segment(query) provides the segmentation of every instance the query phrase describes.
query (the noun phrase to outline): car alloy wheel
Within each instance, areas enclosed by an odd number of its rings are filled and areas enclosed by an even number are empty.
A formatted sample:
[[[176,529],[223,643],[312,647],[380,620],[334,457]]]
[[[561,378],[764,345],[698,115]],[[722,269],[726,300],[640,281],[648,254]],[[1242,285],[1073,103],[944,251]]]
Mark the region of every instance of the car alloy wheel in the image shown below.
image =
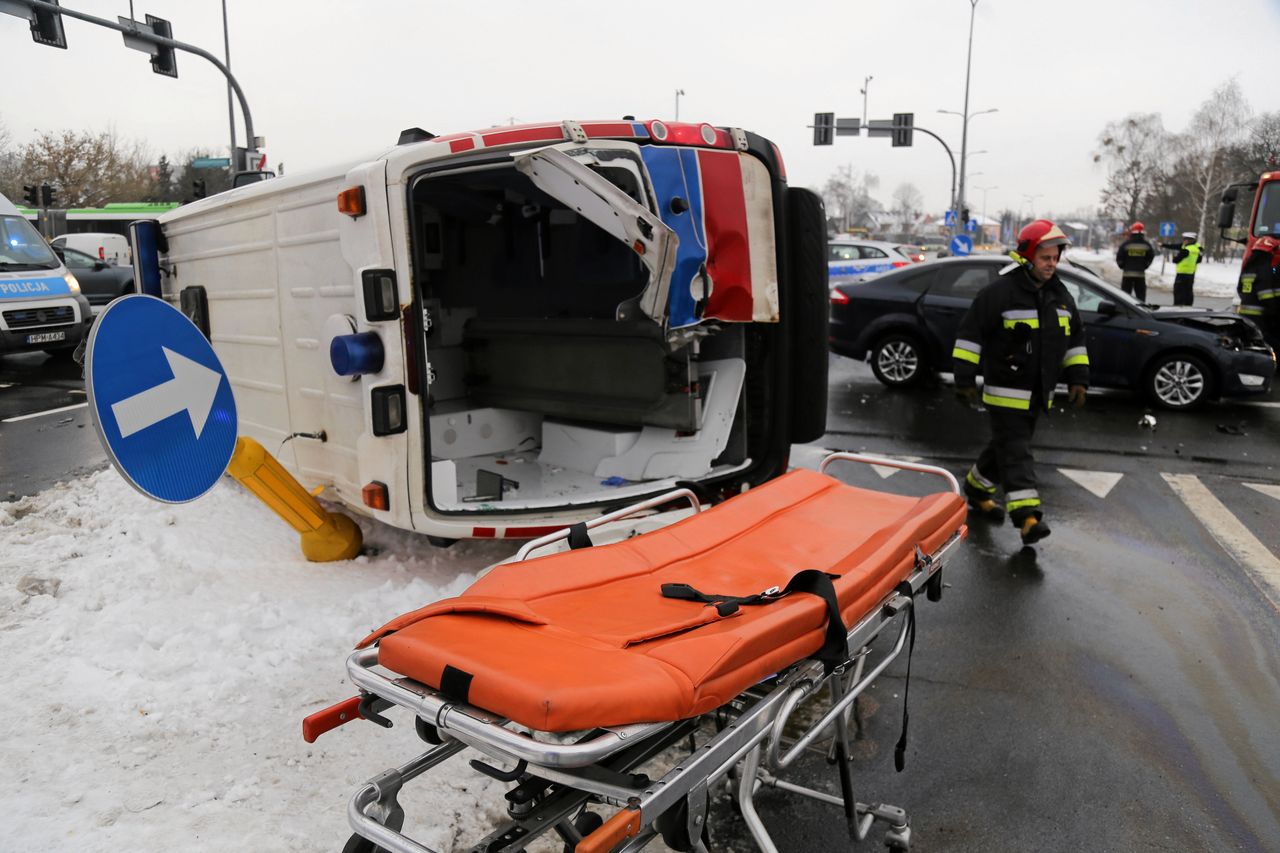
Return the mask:
[[[1209,381],[1204,369],[1197,360],[1187,357],[1174,356],[1163,362],[1155,369],[1151,381],[1151,389],[1157,401],[1164,406],[1171,409],[1184,409],[1194,406],[1204,398]]]
[[[911,385],[920,379],[923,366],[923,358],[917,342],[904,335],[894,335],[881,340],[874,349],[872,363],[873,371],[878,379],[886,385],[899,387]]]

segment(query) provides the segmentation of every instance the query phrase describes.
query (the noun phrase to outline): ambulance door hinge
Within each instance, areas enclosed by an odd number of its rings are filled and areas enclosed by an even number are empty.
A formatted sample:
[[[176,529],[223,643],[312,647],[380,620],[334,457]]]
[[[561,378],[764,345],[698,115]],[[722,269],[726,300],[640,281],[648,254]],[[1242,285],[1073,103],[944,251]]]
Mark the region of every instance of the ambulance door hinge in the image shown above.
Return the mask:
[[[426,372],[427,384],[430,385],[435,384],[437,380],[437,374],[430,362],[427,362],[426,367]]]
[[[430,333],[433,325],[433,321],[429,309],[425,307],[422,310],[422,320],[424,336]]]

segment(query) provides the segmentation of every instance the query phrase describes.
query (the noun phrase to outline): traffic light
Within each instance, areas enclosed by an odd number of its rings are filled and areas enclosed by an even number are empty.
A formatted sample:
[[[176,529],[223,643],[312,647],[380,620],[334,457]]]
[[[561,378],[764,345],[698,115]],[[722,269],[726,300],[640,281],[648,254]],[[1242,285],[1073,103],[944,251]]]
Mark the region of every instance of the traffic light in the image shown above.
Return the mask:
[[[41,185],[41,194],[43,207],[50,208],[54,206],[55,192],[53,187],[46,183]]]
[[[24,185],[23,188],[24,193],[23,197],[27,205],[32,208],[38,208],[40,205],[40,188],[36,185]]]
[[[970,210],[966,207],[962,209],[960,218],[961,224],[967,224],[970,220]]]
[[[814,137],[813,144],[817,146],[833,144],[835,123],[835,113],[815,113],[813,129],[814,129]]]
[[[892,147],[911,147],[913,142],[914,113],[895,113],[893,118]]]
[[[30,16],[29,23],[33,40],[38,43],[62,49],[67,49],[61,13],[40,8],[31,8],[29,12]],[[46,0],[54,5],[60,5],[59,0]],[[20,17],[21,12],[14,12]]]
[[[162,45],[155,45],[156,50],[150,61],[154,72],[160,74],[176,78],[178,74],[176,64],[176,55],[173,47]],[[172,40],[172,26],[170,21],[146,14],[146,22],[151,28],[155,35]]]
[[[202,199],[206,197],[206,181],[203,179],[198,179],[193,181],[192,185],[193,197],[196,199]]]

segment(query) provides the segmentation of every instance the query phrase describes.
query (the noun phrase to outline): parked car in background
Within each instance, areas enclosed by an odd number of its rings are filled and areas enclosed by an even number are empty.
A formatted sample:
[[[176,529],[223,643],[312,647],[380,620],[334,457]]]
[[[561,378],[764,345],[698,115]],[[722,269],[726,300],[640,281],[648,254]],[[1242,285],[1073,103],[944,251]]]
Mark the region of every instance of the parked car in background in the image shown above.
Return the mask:
[[[100,313],[101,309],[116,298],[134,292],[134,274],[131,266],[117,266],[72,248],[60,248],[54,245],[54,251],[78,280],[83,294],[87,298],[94,315]]]
[[[1170,410],[1188,410],[1210,399],[1267,393],[1276,370],[1275,355],[1252,322],[1231,313],[1187,308],[1148,308],[1082,268],[1063,263],[1058,274],[1076,302],[1086,328],[1092,386],[1130,389],[1146,394],[1155,404]],[[839,355],[868,360],[877,379],[891,388],[916,384],[934,372],[951,371],[951,354],[959,324],[975,296],[1010,262],[1006,256],[972,256],[920,264],[894,271],[867,283],[839,285],[831,293],[830,348]]]
[[[900,250],[898,245],[888,242],[864,240],[837,235],[828,240],[828,273],[830,286],[867,280],[890,271],[911,265],[913,260]]]
[[[70,248],[84,253],[99,260],[122,266],[130,266],[132,262],[132,252],[127,238],[120,234],[95,232],[93,233],[74,233],[61,235],[52,239],[51,244],[55,249]]]
[[[918,263],[924,262],[927,258],[923,247],[918,245],[908,244],[902,244],[894,246],[898,252],[904,255],[913,262]]]

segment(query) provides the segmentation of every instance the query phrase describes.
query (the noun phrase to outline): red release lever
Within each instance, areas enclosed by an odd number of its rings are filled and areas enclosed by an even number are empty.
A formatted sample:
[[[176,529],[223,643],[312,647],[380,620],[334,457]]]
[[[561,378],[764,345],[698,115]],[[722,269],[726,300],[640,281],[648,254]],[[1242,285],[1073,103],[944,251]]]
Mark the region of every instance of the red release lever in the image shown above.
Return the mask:
[[[303,719],[303,739],[308,743],[312,743],[322,734],[353,720],[360,719],[359,706],[361,697],[357,695],[334,705],[314,713]]]

